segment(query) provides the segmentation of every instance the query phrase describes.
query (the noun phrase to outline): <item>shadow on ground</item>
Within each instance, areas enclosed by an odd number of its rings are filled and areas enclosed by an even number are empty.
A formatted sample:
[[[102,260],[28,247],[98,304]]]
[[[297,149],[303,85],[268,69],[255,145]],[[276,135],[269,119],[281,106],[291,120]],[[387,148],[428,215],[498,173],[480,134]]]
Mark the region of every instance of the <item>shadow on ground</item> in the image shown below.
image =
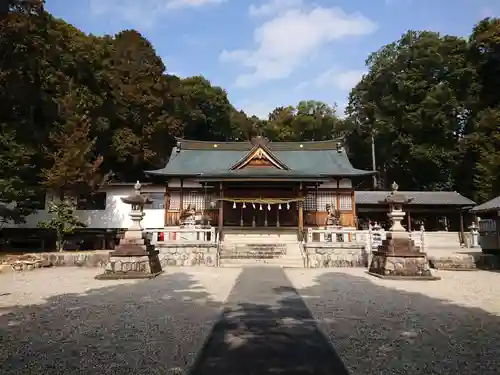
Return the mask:
[[[88,291],[84,294],[67,294],[49,298],[45,304],[32,306],[3,308],[4,315],[0,315],[0,371],[1,375],[14,374],[159,374],[182,373],[193,361],[206,336],[220,314],[221,304],[212,300],[208,292],[187,273],[173,273],[149,280],[109,287],[103,282],[103,288]]]
[[[351,374],[441,374],[472,374],[491,375],[499,373],[500,363],[500,317],[489,313],[481,309],[457,305],[447,301],[434,299],[422,294],[409,292],[374,284],[370,279],[343,274],[339,272],[327,272],[315,278],[314,285],[298,290],[321,327],[327,334]],[[440,281],[432,281],[432,287],[440,288]],[[422,287],[429,288],[429,282],[422,281]],[[406,281],[401,281],[402,288]],[[498,299],[500,296],[491,296]]]
[[[283,374],[297,375],[316,374],[347,375],[346,369],[329,341],[320,331],[309,310],[294,288],[282,269],[278,268],[247,268],[242,271],[229,295],[226,307],[219,321],[214,327],[192,370],[190,375]]]
[[[379,286],[364,278],[330,271],[318,276],[312,286],[296,290],[283,270],[271,268],[248,268],[241,272],[224,306],[212,300],[209,293],[187,273],[176,273],[137,283],[97,289],[82,295],[60,295],[39,306],[10,308],[13,312],[0,316],[0,374],[165,374],[188,373],[192,375],[271,374],[347,374],[346,365],[352,374],[498,374],[499,367],[500,318],[479,309],[458,306],[421,295]],[[288,274],[293,280],[309,270],[296,270]],[[439,289],[439,281],[432,284]]]

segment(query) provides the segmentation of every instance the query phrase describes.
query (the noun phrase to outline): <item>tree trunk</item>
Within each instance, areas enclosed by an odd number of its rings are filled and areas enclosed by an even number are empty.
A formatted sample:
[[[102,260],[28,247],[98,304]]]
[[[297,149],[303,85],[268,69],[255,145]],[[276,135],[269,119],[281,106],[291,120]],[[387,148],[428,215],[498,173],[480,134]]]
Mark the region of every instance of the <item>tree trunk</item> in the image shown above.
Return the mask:
[[[56,248],[58,252],[62,252],[64,249],[64,242],[63,235],[62,235],[59,233],[57,233],[56,246]]]

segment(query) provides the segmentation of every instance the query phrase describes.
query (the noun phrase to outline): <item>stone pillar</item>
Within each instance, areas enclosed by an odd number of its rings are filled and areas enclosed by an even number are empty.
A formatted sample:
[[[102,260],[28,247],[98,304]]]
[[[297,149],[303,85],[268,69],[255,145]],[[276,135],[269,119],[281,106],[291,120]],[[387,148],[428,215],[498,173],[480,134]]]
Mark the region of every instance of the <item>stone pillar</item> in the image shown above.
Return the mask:
[[[469,228],[471,235],[471,247],[474,248],[479,247],[479,234],[477,225],[473,222],[469,227]]]

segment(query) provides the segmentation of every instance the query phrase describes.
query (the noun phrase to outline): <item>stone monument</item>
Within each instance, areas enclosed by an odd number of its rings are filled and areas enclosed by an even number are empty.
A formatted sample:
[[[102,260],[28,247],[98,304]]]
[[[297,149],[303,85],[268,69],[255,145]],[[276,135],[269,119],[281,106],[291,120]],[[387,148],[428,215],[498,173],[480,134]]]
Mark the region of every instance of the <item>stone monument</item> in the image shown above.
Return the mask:
[[[143,209],[145,204],[151,203],[150,197],[141,196],[141,185],[138,180],[134,187],[135,191],[132,195],[120,199],[125,203],[131,206],[130,216],[132,220],[132,224],[115,250],[110,253],[110,258],[106,266],[103,274],[96,276],[96,279],[137,279],[152,278],[157,276],[163,272],[161,266],[158,255],[159,251],[155,250],[143,236],[144,232],[141,223],[145,215]]]
[[[405,215],[403,210],[403,206],[413,200],[398,191],[398,185],[394,182],[392,186],[392,191],[381,203],[387,203],[390,209],[388,215],[392,225],[381,245],[379,245],[377,250],[372,252],[372,257],[368,273],[376,277],[390,279],[429,280],[437,280],[441,278],[432,275],[426,253],[421,251],[419,247],[415,246],[414,242],[401,224],[401,222]]]

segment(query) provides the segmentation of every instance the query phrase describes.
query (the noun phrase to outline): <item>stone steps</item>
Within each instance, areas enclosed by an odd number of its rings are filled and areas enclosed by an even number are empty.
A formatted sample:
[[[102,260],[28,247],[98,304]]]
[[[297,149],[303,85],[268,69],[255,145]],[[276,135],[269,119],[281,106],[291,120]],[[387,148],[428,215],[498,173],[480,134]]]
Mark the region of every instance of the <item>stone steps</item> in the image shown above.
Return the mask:
[[[219,259],[219,265],[222,267],[235,267],[267,265],[286,267],[304,267],[304,262],[300,251],[299,244],[296,240],[295,242],[283,243],[224,243],[223,247],[220,252]]]
[[[227,268],[238,267],[261,266],[267,266],[289,268],[304,268],[304,262],[302,257],[297,258],[297,257],[290,258],[286,258],[272,259],[220,259],[220,267]]]

